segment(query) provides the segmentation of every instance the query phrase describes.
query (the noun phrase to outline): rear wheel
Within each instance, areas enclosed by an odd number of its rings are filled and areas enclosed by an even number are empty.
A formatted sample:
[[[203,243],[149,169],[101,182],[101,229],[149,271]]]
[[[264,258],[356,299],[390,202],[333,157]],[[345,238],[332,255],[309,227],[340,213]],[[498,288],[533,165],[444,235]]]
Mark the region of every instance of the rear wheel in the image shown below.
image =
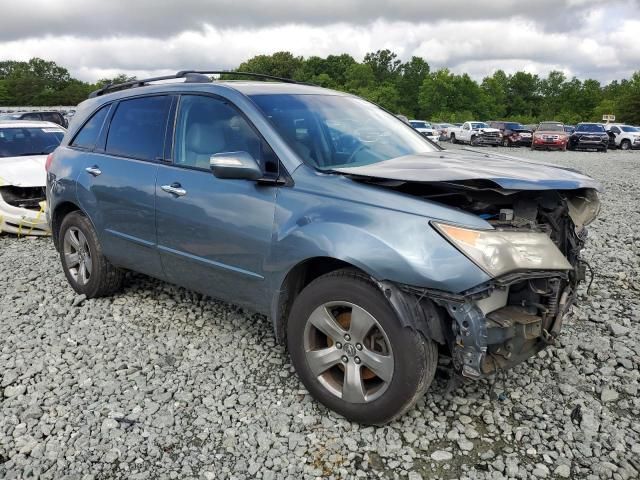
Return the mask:
[[[626,139],[621,142],[620,147],[623,150],[630,150],[631,148],[631,142],[627,139]]]
[[[287,327],[288,347],[295,369],[310,393],[324,405],[351,420],[366,424],[384,424],[394,419],[414,405],[431,383],[437,363],[437,349],[435,344],[416,331],[402,326],[393,310],[378,288],[365,275],[353,270],[340,270],[320,277],[307,286],[296,299],[292,308]]]
[[[76,211],[67,215],[62,222],[59,233],[60,256],[65,276],[72,287],[78,294],[85,294],[87,298],[91,298],[111,295],[119,289],[122,283],[123,271],[113,266],[104,256],[95,231],[91,223],[83,213]]]

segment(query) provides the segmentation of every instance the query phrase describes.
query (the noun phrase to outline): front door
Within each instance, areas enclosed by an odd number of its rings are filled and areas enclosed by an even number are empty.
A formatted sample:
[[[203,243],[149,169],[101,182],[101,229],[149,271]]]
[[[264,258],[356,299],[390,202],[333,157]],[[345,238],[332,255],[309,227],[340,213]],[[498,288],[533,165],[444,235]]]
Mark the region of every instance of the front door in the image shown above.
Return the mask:
[[[214,297],[261,310],[267,305],[264,264],[270,248],[277,187],[246,180],[220,179],[211,174],[208,161],[214,153],[246,151],[262,164],[265,171],[272,171],[277,165],[274,153],[243,116],[232,106],[217,97],[184,94],[180,99],[176,123],[173,164],[159,166],[156,183],[156,215],[158,248],[167,280]]]

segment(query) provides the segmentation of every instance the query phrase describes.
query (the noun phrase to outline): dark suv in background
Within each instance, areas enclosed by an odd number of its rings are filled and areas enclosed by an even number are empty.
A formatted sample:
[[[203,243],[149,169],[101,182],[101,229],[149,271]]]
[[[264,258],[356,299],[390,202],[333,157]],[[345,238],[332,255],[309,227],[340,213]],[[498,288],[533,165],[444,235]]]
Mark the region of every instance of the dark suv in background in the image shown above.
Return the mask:
[[[610,139],[603,125],[595,123],[579,123],[576,127],[574,131],[569,137],[567,147],[569,150],[588,149],[593,149],[604,152],[608,150]]]
[[[532,142],[532,131],[521,124],[516,122],[492,121],[488,122],[490,127],[495,128],[500,130],[503,136],[502,145],[506,147],[519,146],[523,145],[526,146],[530,146]]]
[[[68,127],[68,121],[60,112],[54,111],[32,111],[28,112],[22,112],[2,114],[0,116],[0,121],[5,120],[20,120],[41,121],[52,122],[66,128]]]

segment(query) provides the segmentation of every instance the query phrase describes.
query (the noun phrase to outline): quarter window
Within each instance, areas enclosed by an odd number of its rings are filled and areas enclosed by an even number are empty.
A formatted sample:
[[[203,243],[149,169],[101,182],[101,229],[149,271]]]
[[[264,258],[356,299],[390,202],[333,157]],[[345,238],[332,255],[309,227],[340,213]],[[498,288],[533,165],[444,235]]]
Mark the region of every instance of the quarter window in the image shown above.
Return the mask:
[[[156,160],[162,156],[166,126],[171,99],[169,96],[153,96],[120,101],[110,123],[106,146],[106,152],[113,155],[148,160]]]
[[[243,151],[249,153],[261,166],[264,172],[276,174],[278,170],[278,161],[275,154],[265,141],[261,138],[237,110],[224,101],[212,97],[193,95],[184,95],[181,99],[176,128],[175,165],[209,170],[211,156],[218,153]]]
[[[110,107],[110,105],[105,105],[96,112],[83,126],[75,137],[71,145],[75,147],[86,149],[92,149],[95,145],[98,136]]]

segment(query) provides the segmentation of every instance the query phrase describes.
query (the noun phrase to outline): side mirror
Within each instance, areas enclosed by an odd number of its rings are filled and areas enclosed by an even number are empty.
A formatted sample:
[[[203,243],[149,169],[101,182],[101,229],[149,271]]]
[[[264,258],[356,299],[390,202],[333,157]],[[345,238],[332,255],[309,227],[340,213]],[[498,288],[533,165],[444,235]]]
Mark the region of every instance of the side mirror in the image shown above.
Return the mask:
[[[243,151],[237,151],[233,152],[226,152],[214,154],[210,156],[210,167],[213,173],[217,178],[226,179],[234,179],[257,180],[262,178],[263,174],[258,162],[254,159],[250,153]]]

